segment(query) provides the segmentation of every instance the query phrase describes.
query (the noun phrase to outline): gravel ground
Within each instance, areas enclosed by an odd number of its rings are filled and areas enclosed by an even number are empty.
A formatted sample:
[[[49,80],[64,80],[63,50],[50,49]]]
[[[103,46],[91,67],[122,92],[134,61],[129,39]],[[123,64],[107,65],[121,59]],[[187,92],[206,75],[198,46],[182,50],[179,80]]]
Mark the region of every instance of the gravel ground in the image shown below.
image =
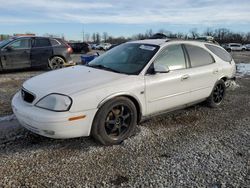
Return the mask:
[[[0,138],[0,187],[64,187],[68,186],[77,187],[173,187],[209,187],[213,188],[226,187],[250,187],[250,94],[250,76],[239,77],[237,83],[240,87],[228,90],[226,98],[222,106],[216,109],[211,109],[202,104],[171,113],[152,118],[138,126],[137,134],[120,145],[108,147],[101,146],[91,138],[81,138],[65,140],[54,140],[38,136],[18,127],[8,135]],[[3,126],[7,127],[12,122],[5,122]],[[6,87],[11,83],[7,82]],[[246,61],[242,59],[241,63]]]

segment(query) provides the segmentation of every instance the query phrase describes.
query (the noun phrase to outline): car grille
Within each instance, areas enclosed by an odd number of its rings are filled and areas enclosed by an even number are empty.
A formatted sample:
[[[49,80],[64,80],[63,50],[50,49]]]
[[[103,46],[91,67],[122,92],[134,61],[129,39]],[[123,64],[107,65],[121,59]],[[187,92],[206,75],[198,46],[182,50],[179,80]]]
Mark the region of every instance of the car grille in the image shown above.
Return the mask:
[[[28,103],[32,103],[34,101],[35,97],[33,94],[23,89],[21,91],[21,95],[24,101],[26,101]]]

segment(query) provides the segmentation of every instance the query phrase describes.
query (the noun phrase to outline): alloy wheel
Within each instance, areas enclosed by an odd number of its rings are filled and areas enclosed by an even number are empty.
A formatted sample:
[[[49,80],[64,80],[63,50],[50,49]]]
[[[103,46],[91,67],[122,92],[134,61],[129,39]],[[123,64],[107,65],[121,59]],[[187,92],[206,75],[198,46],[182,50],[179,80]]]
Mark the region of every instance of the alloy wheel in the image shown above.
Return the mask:
[[[215,89],[214,87],[213,98],[214,102],[218,104],[223,100],[225,92],[224,88],[222,84],[217,84],[219,85],[216,85]]]
[[[120,105],[113,107],[109,112],[106,118],[105,123],[105,129],[108,136],[112,137],[112,139],[118,139],[122,137],[128,130],[131,123],[131,111],[127,106],[123,105]]]

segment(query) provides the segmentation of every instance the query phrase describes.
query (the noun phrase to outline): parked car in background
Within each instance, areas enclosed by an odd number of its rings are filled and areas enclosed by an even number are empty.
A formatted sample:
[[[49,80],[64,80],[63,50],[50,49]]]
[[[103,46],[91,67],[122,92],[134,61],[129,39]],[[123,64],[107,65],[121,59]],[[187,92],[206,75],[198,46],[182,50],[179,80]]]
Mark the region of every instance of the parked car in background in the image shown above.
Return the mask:
[[[112,44],[108,50],[110,50],[115,47],[119,46],[121,43],[117,44]]]
[[[91,50],[91,46],[87,43],[83,42],[78,42],[80,43],[68,43],[71,47],[72,48],[74,53],[87,53]]]
[[[219,45],[219,43],[213,38],[215,37],[209,36],[203,36],[199,37],[195,38],[197,39],[194,39],[202,42],[206,42],[213,43]]]
[[[95,50],[96,48],[99,44],[90,44],[91,48],[91,49]]]
[[[244,45],[245,49],[249,51],[250,49],[250,44],[246,44]]]
[[[70,56],[72,52],[72,48],[66,43],[63,40],[55,38],[39,37],[16,37],[18,38],[13,38],[3,41],[0,45],[0,70],[5,70],[18,69],[39,67],[42,68],[56,69],[64,67],[70,65],[74,64]]]
[[[230,43],[226,45],[225,48],[226,50],[230,52],[233,51],[242,51],[246,50],[246,47],[239,43]]]
[[[221,105],[225,96],[226,88],[226,83],[235,78],[236,67],[234,61],[229,53],[219,46],[214,44],[195,41],[183,41],[159,39],[128,42],[120,45],[101,55],[90,62],[85,66],[76,66],[45,73],[27,80],[23,85],[21,90],[14,97],[12,101],[12,107],[15,114],[21,125],[37,134],[54,138],[71,138],[91,135],[97,140],[103,144],[107,145],[118,144],[135,133],[136,125],[144,118],[164,112],[182,108],[204,101],[211,107],[217,107]]]
[[[156,33],[149,38],[151,39],[167,39],[167,35],[166,35],[162,33]]]
[[[97,50],[105,50],[105,51],[109,49],[111,46],[111,44],[109,43],[102,43],[97,46],[96,47]]]

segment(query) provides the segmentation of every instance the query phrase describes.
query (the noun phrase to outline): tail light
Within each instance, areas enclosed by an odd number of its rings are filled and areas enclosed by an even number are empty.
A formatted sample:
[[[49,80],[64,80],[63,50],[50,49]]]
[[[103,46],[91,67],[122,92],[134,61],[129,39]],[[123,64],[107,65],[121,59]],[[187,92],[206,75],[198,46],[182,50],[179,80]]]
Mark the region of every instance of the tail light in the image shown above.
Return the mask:
[[[68,47],[67,49],[68,53],[72,53],[73,51],[71,47]]]
[[[67,52],[69,53],[73,53],[73,49],[72,48],[69,44],[65,43],[67,47]]]

